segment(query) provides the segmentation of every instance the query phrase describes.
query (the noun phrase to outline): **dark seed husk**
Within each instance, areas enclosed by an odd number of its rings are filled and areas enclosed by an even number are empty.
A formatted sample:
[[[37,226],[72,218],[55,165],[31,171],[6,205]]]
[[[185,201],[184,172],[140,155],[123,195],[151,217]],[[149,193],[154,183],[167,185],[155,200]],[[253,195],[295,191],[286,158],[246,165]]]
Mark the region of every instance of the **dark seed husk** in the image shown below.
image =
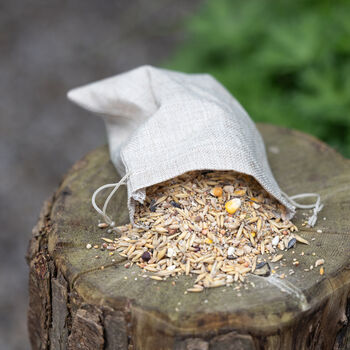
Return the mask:
[[[265,262],[260,262],[262,263],[257,264],[255,271],[253,272],[254,274],[259,276],[268,277],[270,275],[271,271],[269,264]]]
[[[151,254],[147,251],[146,251],[142,254],[141,258],[145,261],[149,261],[151,258]]]
[[[180,204],[175,201],[171,201],[170,204],[174,207],[181,209],[182,208]]]
[[[266,265],[267,263],[263,261],[264,262],[261,262],[256,265],[256,269],[259,269]]]
[[[213,170],[204,170],[200,172],[202,173],[200,174],[205,175],[211,173],[213,173]]]
[[[151,212],[155,212],[156,210],[156,206],[155,204],[156,202],[153,198],[152,201],[150,203],[149,207]]]
[[[233,255],[229,255],[226,257],[230,260],[232,260],[237,259],[237,257]]]
[[[296,243],[296,239],[294,238],[292,238],[288,243],[287,249],[290,249],[294,247]]]

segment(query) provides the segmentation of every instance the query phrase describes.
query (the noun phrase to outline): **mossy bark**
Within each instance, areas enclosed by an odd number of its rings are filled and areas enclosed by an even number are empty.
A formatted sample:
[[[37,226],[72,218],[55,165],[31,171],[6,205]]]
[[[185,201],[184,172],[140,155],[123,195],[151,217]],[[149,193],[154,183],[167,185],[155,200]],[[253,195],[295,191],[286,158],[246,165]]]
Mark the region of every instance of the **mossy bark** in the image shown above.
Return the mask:
[[[309,229],[301,227],[302,212],[298,212],[294,221],[301,229],[300,234],[311,242],[309,246],[298,244],[296,248],[285,253],[286,265],[278,270],[288,278],[248,276],[247,288],[237,292],[230,288],[217,288],[197,294],[183,294],[193,279],[185,276],[174,280],[176,285],[140,278],[138,268],[124,269],[122,258],[116,254],[112,257],[105,251],[86,249],[86,243],[101,244],[101,238],[109,234],[97,227],[97,215],[91,207],[90,200],[93,190],[105,183],[115,182],[119,177],[110,162],[106,146],[96,150],[77,163],[67,175],[54,195],[44,206],[38,223],[34,229],[27,256],[30,269],[29,287],[30,297],[28,322],[32,349],[346,349],[350,348],[350,328],[346,325],[350,314],[350,199],[350,162],[313,137],[294,131],[267,125],[258,125],[266,144],[271,167],[276,178],[284,191],[290,194],[316,191],[321,194],[325,206],[315,228]],[[113,200],[110,207],[119,224],[127,222],[126,193],[123,189]],[[303,270],[314,264],[317,258],[325,258],[325,273],[322,277],[317,269],[307,272]],[[292,264],[294,256],[301,264],[297,268]],[[296,272],[289,276],[290,268]]]

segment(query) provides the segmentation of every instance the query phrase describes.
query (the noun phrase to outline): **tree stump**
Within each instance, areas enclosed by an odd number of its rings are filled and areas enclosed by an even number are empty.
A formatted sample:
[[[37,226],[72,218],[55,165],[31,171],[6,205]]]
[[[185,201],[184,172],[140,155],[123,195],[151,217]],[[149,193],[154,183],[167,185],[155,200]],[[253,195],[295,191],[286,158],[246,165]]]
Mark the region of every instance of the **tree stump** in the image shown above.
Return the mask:
[[[30,296],[28,320],[32,349],[192,349],[350,349],[350,327],[346,324],[350,314],[350,260],[350,162],[318,140],[302,133],[268,125],[258,125],[266,144],[269,160],[274,174],[282,189],[290,195],[305,192],[319,192],[325,205],[314,229],[302,227],[303,212],[299,211],[293,220],[300,229],[300,234],[311,242],[310,246],[299,244],[284,254],[287,259],[286,266],[279,269],[288,278],[248,276],[247,288],[237,292],[231,287],[214,288],[200,293],[184,294],[194,277],[180,277],[173,286],[170,281],[156,281],[137,277],[140,272],[137,266],[129,269],[124,268],[124,259],[115,253],[113,262],[109,252],[86,248],[86,243],[101,244],[101,238],[109,234],[97,227],[98,216],[91,205],[91,195],[96,188],[103,184],[117,181],[119,177],[109,159],[107,147],[98,148],[76,164],[65,177],[56,193],[44,206],[38,223],[34,229],[27,256],[30,269],[29,288]],[[120,224],[128,222],[125,188],[116,195],[109,207]],[[319,258],[325,258],[325,274],[320,276],[319,267],[305,272]],[[301,261],[298,267],[293,265],[293,257]],[[291,276],[290,269],[296,271]]]

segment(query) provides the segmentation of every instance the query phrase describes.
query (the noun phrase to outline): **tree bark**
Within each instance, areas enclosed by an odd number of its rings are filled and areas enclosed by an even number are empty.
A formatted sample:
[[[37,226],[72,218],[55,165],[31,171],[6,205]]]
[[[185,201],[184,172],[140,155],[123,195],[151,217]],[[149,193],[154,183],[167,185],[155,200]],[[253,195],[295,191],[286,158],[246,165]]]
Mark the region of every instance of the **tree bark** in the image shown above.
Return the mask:
[[[191,282],[189,277],[174,279],[175,284],[139,278],[139,268],[124,269],[123,258],[116,254],[112,257],[105,251],[86,249],[86,244],[101,244],[101,237],[108,237],[107,232],[96,227],[97,217],[90,205],[90,198],[94,189],[119,177],[110,162],[106,146],[89,154],[75,165],[63,180],[56,193],[44,205],[38,223],[34,229],[27,256],[30,268],[28,325],[32,349],[195,349],[350,349],[350,328],[347,323],[350,316],[350,216],[350,162],[313,137],[294,131],[266,125],[258,125],[265,141],[272,171],[284,191],[290,194],[302,192],[320,192],[325,205],[315,229],[308,229],[301,227],[302,213],[298,212],[294,221],[301,230],[300,234],[311,242],[310,246],[299,245],[292,251],[285,252],[286,266],[280,269],[289,276],[284,280],[268,277],[248,276],[247,289],[242,290],[240,295],[231,288],[218,288],[193,295],[183,293]],[[126,195],[124,190],[115,197],[111,206],[118,214],[118,224],[127,222]],[[325,275],[321,276],[318,270],[304,271],[318,258],[325,258]],[[294,256],[301,262],[297,269],[292,263]],[[291,268],[296,272],[292,276],[288,273]]]

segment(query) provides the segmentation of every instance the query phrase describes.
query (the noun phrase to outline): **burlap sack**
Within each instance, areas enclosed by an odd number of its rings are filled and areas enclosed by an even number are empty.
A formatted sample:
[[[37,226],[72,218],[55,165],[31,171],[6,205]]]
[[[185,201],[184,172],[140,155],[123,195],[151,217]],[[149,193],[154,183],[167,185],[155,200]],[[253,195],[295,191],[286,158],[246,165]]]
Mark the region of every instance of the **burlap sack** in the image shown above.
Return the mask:
[[[101,189],[115,187],[102,210],[95,206],[107,221],[111,221],[106,213],[107,203],[120,184],[126,182],[128,191],[128,204],[131,222],[133,222],[135,201],[143,202],[145,198],[145,189],[149,186],[156,184],[192,170],[208,169],[213,170],[232,170],[253,176],[262,186],[267,191],[286,207],[288,219],[294,215],[295,209],[288,197],[282,192],[273,175],[268,163],[263,140],[257,129],[247,113],[235,98],[217,81],[212,76],[205,74],[186,74],[148,66],[143,66],[128,72],[71,90],[68,94],[69,99],[86,109],[99,115],[105,120],[108,136],[111,159],[119,173],[124,177],[120,183],[104,185]],[[314,206],[305,206],[312,209]]]

